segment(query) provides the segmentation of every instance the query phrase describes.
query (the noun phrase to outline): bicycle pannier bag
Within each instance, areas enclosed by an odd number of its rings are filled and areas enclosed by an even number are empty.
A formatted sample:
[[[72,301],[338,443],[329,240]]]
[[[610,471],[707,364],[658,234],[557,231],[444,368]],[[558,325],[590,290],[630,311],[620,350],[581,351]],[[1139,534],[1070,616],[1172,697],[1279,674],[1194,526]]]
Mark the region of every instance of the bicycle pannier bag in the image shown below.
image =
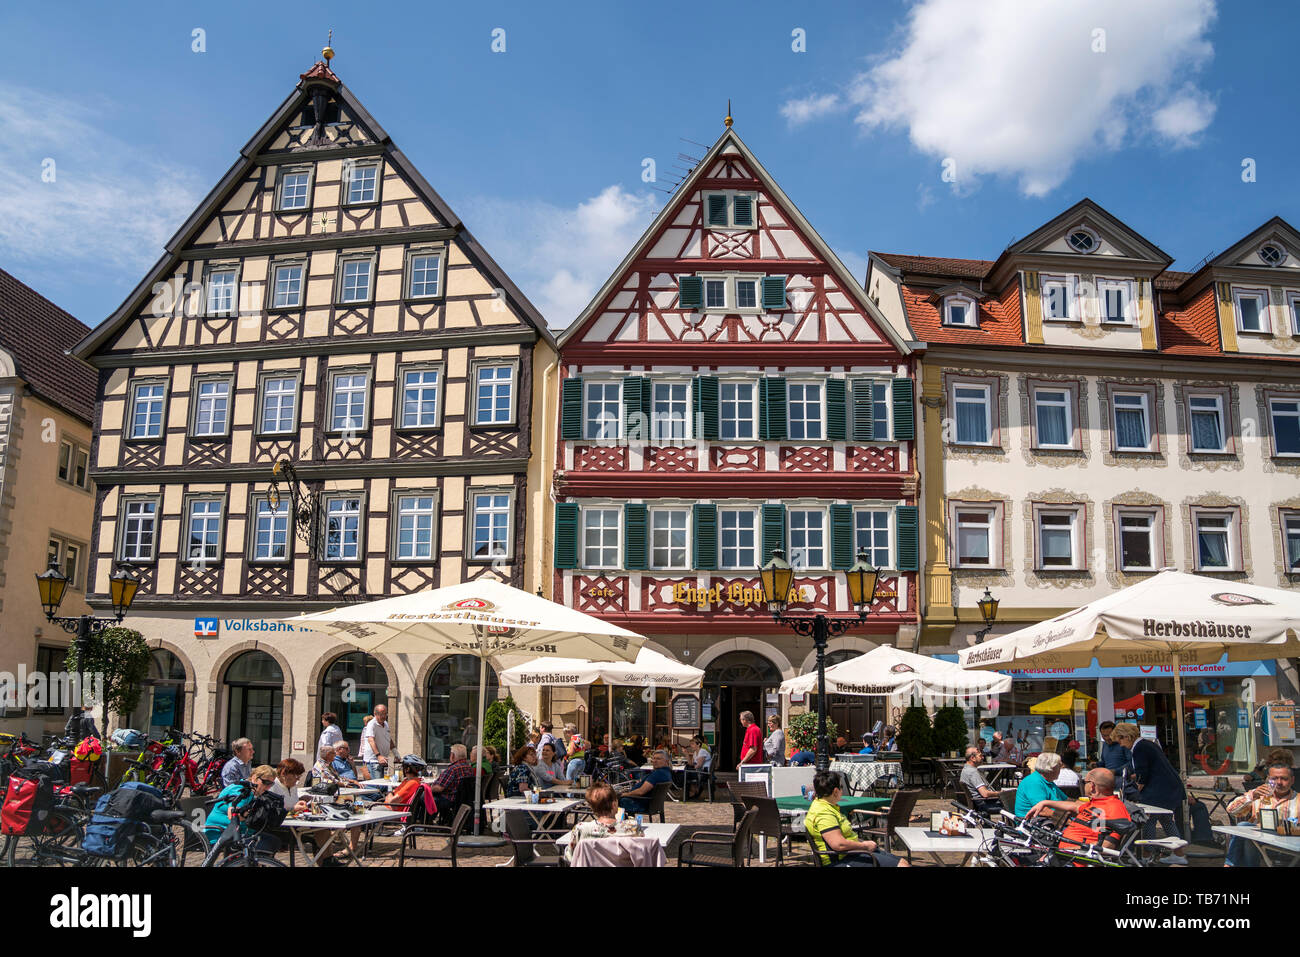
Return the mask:
[[[29,835],[41,833],[54,802],[54,782],[57,769],[45,762],[35,762],[30,765],[16,769],[10,774],[0,815],[0,833],[8,835]]]

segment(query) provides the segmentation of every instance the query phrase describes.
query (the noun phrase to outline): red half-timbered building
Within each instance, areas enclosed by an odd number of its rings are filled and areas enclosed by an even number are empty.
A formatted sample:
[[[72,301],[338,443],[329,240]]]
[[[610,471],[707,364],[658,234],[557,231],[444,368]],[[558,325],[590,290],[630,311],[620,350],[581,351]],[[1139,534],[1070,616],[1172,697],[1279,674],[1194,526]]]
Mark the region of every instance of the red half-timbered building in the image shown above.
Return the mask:
[[[726,129],[591,302],[561,336],[561,372],[554,525],[555,599],[646,634],[658,649],[707,671],[699,723],[728,768],[736,759],[740,711],[780,715],[778,683],[812,666],[813,644],[772,620],[763,604],[756,571],[779,546],[798,569],[790,613],[852,613],[843,572],[862,548],[883,573],[867,623],[831,644],[832,662],[883,643],[913,645],[917,626],[917,472],[914,447],[913,361],[906,343],[733,130]],[[644,704],[599,686],[572,709],[587,712],[590,733],[682,736],[665,691]],[[847,730],[858,735],[879,717],[862,698],[837,702],[831,712]]]

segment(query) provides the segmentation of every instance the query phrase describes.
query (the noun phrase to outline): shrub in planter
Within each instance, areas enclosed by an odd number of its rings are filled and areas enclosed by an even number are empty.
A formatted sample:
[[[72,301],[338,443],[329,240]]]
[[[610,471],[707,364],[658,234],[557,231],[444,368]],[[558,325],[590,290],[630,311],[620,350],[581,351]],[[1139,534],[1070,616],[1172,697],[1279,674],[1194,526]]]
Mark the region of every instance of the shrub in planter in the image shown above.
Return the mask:
[[[954,705],[941,708],[936,712],[933,722],[933,740],[935,750],[942,755],[954,751],[962,752],[969,743],[969,734],[963,709]]]
[[[818,717],[815,712],[809,712],[791,717],[785,730],[787,739],[795,752],[802,751],[816,751]],[[834,741],[839,732],[835,723],[827,718],[826,725],[828,739],[833,750]]]
[[[933,756],[935,752],[933,731],[928,713],[924,707],[917,705],[912,705],[905,710],[899,725],[898,747],[910,762],[924,759]]]

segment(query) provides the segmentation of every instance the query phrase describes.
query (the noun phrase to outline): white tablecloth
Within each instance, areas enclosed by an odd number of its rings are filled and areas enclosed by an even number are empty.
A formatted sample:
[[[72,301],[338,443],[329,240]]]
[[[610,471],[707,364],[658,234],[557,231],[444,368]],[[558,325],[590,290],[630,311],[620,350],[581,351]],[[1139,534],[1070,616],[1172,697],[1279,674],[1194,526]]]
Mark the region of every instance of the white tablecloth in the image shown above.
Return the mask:
[[[901,783],[902,777],[901,763],[893,762],[854,762],[832,761],[829,766],[830,770],[840,773],[856,794],[870,789],[877,780],[892,775]]]

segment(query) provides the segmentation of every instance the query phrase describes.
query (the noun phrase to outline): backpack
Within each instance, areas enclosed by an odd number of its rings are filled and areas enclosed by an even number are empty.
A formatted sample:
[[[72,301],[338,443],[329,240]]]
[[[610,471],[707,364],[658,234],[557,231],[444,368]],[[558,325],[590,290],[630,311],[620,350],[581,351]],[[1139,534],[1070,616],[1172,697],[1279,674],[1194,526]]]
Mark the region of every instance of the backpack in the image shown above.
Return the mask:
[[[168,802],[162,791],[150,785],[139,782],[128,782],[97,800],[90,823],[86,826],[82,849],[92,856],[104,858],[117,858],[124,855],[137,835],[147,827],[152,811],[169,808]]]
[[[1216,842],[1216,837],[1212,829],[1211,821],[1208,809],[1204,803],[1193,798],[1190,803],[1189,815],[1191,824],[1191,843],[1213,846]]]
[[[148,742],[147,736],[139,731],[132,729],[118,729],[112,733],[111,738],[112,743],[121,748],[132,750],[144,748]]]
[[[280,826],[287,813],[281,797],[274,793],[268,793],[253,798],[249,804],[239,810],[241,821],[250,833],[260,833]]]
[[[2,809],[0,809],[0,834],[13,835],[32,835],[42,833],[50,810],[54,804],[54,784],[59,771],[54,765],[39,761],[13,770],[9,776]]]

